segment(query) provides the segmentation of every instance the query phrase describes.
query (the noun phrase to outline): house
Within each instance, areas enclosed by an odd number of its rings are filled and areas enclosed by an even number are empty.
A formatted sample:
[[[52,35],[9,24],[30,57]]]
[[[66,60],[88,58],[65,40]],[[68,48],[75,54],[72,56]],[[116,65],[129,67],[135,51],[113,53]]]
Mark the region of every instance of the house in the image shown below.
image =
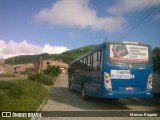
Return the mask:
[[[16,74],[22,74],[27,71],[30,72],[32,72],[34,69],[34,64],[32,63],[28,63],[26,64],[22,64],[14,65],[14,70]]]
[[[15,72],[14,71],[13,65],[7,64],[3,64],[5,63],[1,64],[0,65],[0,74],[7,74],[11,75]]]
[[[0,59],[0,64],[5,64],[5,59],[1,58]]]
[[[34,63],[34,67],[36,71],[39,71],[47,69],[47,67],[48,65],[53,66],[59,66],[62,71],[62,73],[63,75],[68,74],[68,66],[69,68],[68,64],[64,63],[61,61],[46,60],[45,60],[40,60]]]
[[[0,59],[0,74],[7,74],[11,75],[14,74],[14,70],[13,65],[7,64],[5,63],[5,59],[1,58]]]

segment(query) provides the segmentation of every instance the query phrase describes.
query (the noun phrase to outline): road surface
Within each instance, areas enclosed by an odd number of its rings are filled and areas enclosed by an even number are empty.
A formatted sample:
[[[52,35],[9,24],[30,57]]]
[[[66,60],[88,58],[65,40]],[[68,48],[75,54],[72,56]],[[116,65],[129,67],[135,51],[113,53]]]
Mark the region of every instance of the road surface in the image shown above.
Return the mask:
[[[63,77],[59,77],[56,82],[55,85],[48,88],[51,94],[49,99],[42,109],[42,111],[155,111],[160,110],[160,106],[158,106],[152,103],[138,99],[120,99],[117,101],[110,101],[103,99],[92,99],[88,101],[85,101],[81,99],[81,95],[79,93],[75,92],[70,92],[68,89],[68,81],[67,76],[61,76]],[[38,120],[53,120],[51,119],[58,120],[91,120],[89,119],[96,120],[113,119],[117,120],[117,118],[123,120],[128,119],[128,117],[91,117],[91,118],[87,117],[41,117],[43,118],[38,118]],[[130,120],[138,120],[136,119],[142,120],[140,119],[150,120],[150,118],[148,117],[129,117]],[[158,119],[160,118],[156,117],[155,117],[151,119],[159,120]]]

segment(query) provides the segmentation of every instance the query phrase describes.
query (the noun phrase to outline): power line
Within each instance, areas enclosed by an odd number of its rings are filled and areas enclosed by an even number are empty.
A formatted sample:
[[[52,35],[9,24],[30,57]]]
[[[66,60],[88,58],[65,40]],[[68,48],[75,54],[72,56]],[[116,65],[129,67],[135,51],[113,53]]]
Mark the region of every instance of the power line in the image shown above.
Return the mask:
[[[146,12],[145,10],[147,10],[149,6],[153,1],[153,0],[146,5],[146,6],[144,11],[145,11],[145,12],[141,12],[142,13],[138,16],[140,16],[136,21],[132,28],[125,34],[121,37],[120,36],[120,40],[123,39],[134,30],[146,19],[155,11],[156,11],[159,6],[160,3],[158,2],[154,2],[153,7],[154,8],[151,8],[147,11]]]
[[[141,13],[138,13],[140,14],[136,17],[134,26],[141,21],[148,12],[148,9],[151,4],[152,4],[153,0],[151,1],[147,4],[146,5],[144,9],[144,10],[141,11]]]

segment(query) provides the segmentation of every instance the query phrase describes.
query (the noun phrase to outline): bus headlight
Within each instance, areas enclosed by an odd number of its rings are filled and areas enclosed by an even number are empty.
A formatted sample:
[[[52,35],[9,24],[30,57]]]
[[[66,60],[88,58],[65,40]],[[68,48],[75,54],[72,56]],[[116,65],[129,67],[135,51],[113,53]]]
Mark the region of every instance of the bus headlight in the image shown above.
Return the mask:
[[[112,91],[112,87],[110,75],[108,73],[104,73],[104,76],[105,86],[108,90]]]
[[[148,77],[147,88],[147,90],[151,90],[152,88],[153,75],[151,73]]]

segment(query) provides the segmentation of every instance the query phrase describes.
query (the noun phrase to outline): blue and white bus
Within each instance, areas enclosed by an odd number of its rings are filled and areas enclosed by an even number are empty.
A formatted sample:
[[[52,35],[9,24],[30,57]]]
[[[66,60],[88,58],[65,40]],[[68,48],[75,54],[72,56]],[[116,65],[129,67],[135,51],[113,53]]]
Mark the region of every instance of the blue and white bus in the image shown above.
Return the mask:
[[[152,82],[153,78],[152,74],[153,70],[151,50],[151,46],[143,43],[135,42],[120,42],[107,42],[103,43],[93,50],[79,58],[70,63],[69,70],[69,74],[68,81],[69,89],[80,92],[83,99],[87,99],[89,95],[90,96],[100,98],[153,98]]]

